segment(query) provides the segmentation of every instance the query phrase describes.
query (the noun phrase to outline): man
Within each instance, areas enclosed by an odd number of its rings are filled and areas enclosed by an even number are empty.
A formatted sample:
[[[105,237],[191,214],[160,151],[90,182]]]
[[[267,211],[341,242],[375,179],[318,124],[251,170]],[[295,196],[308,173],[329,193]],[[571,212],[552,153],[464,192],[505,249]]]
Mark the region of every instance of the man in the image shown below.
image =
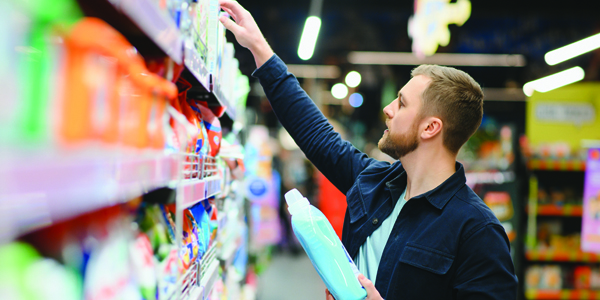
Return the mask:
[[[503,227],[485,204],[466,184],[465,172],[461,164],[456,161],[457,152],[481,124],[483,94],[478,84],[466,73],[451,68],[427,65],[421,66],[412,71],[412,79],[400,90],[396,99],[384,109],[387,128],[378,144],[381,150],[399,161],[391,164],[369,158],[339,136],[303,90],[293,75],[287,72],[286,66],[272,51],[250,14],[236,2],[220,0],[221,7],[230,14],[235,21],[222,17],[220,21],[235,35],[238,42],[252,52],[258,69],[252,75],[258,78],[278,118],[310,160],[338,189],[347,195],[348,206],[345,217],[342,240],[350,256],[354,258],[363,274],[358,278],[368,293],[367,299],[516,299],[517,281],[509,251],[509,243]],[[327,299],[334,298],[327,292]]]

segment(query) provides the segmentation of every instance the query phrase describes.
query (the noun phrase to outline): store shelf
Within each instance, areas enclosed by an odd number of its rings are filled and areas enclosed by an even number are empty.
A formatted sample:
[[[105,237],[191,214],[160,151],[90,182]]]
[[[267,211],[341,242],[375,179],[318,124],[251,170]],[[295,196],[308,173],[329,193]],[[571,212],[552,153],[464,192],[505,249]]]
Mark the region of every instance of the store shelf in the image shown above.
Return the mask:
[[[198,287],[197,281],[199,272],[199,264],[196,260],[189,268],[185,273],[179,280],[177,285],[181,289],[176,289],[174,293],[167,299],[179,299],[189,297],[194,294]],[[181,291],[181,297],[174,297],[178,291]],[[203,298],[194,298],[201,300]]]
[[[194,265],[194,275],[198,277],[189,282],[194,284],[188,285],[181,281],[177,285],[181,287],[182,293],[179,299],[190,300],[202,300],[207,298],[208,294],[212,289],[217,278],[219,262],[216,258],[216,246],[211,246],[197,264],[196,262]]]
[[[571,251],[564,251],[542,250],[526,250],[525,255],[526,259],[530,261],[540,261],[563,262],[572,262],[591,263],[595,263],[600,262],[600,256],[599,254],[583,252],[579,250]]]
[[[512,182],[515,180],[516,176],[513,171],[486,171],[482,172],[469,172],[465,173],[467,185],[471,187],[478,184],[502,184]]]
[[[99,155],[63,155],[59,157],[8,157],[0,163],[0,209],[3,213],[0,234],[0,243],[42,227],[86,213],[127,201],[157,188],[168,186],[177,176],[177,159],[173,156],[160,153],[148,153],[144,154],[103,157]]]
[[[201,201],[205,200],[220,193],[221,191],[221,177],[213,176],[214,177],[209,177],[199,180],[186,180],[181,183],[182,187],[183,195],[182,209],[188,208],[196,204]]]
[[[205,274],[202,278],[200,282],[200,286],[195,286],[193,290],[189,294],[189,296],[182,297],[182,299],[195,300],[199,300],[206,299],[210,293],[218,276],[218,271],[219,263],[216,259],[209,264]]]
[[[161,49],[178,64],[182,64],[182,59],[183,37],[178,29],[177,25],[173,19],[165,12],[160,10],[156,1],[146,0],[109,0],[115,7],[126,15]]]
[[[218,277],[218,272],[219,262],[216,257],[216,247],[212,246],[205,254],[201,261],[200,268],[199,285],[189,299],[206,299],[209,295]],[[199,296],[202,298],[197,298]]]
[[[213,88],[212,91],[217,100],[222,107],[226,107],[225,113],[228,115],[231,120],[236,120],[236,114],[235,107],[233,107],[230,103],[230,99],[227,99],[224,95],[220,85],[216,84],[213,84]]]
[[[555,205],[537,205],[537,215],[548,216],[573,216],[582,217],[583,209],[581,205],[565,205],[561,206]]]
[[[185,39],[183,46],[184,52],[184,63],[186,68],[203,87],[206,92],[210,91],[210,74],[208,71],[204,62],[198,53],[191,39]]]
[[[584,171],[586,163],[585,160],[571,159],[529,159],[527,162],[528,169],[533,170],[544,170],[567,171]]]
[[[600,299],[600,291],[594,290],[546,290],[530,289],[525,290],[525,295],[527,299],[571,299],[575,300],[596,299]]]

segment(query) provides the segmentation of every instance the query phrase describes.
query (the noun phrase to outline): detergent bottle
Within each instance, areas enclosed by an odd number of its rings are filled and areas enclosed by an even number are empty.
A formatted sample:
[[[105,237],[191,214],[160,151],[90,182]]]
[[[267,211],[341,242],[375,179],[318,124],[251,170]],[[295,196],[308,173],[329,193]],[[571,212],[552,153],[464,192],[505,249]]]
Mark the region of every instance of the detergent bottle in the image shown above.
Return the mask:
[[[365,299],[367,295],[366,291],[361,285],[358,280],[359,271],[347,252],[331,225],[321,211],[309,204],[308,200],[296,189],[292,189],[284,195],[288,206],[288,210],[292,216],[291,221],[293,230],[309,257],[317,272],[330,292],[336,300],[360,300]]]

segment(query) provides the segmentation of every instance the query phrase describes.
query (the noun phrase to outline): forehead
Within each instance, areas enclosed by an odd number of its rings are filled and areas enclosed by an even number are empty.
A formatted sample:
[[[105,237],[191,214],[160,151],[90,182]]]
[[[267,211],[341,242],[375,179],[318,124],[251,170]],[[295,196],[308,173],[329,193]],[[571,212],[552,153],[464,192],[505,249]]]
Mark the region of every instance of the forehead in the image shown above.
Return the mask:
[[[425,89],[431,81],[430,78],[423,75],[417,75],[409,80],[405,85],[399,92],[399,97],[401,93],[405,101],[410,102],[421,99],[422,94]]]

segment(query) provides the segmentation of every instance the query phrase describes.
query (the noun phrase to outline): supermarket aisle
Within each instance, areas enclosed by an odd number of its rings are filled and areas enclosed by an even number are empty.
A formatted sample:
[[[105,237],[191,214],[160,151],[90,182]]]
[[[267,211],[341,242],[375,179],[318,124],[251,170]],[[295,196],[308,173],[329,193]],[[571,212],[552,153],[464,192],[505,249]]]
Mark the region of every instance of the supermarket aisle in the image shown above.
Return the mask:
[[[315,270],[306,254],[303,250],[300,255],[294,256],[288,253],[279,253],[275,254],[267,270],[259,278],[259,287],[257,300],[299,300],[314,299],[316,300],[325,299],[325,286]]]

